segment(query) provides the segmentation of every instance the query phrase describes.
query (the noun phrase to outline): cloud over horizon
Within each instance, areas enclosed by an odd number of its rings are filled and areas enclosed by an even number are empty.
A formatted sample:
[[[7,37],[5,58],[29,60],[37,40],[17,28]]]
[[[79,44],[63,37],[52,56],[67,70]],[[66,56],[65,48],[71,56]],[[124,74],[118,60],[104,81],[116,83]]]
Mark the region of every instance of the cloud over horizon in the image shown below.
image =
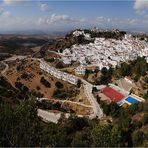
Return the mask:
[[[52,9],[48,7],[50,6],[49,5],[45,3],[41,3],[40,5],[39,3],[40,10],[43,11],[48,11]]]
[[[86,20],[83,18],[79,19],[75,19],[65,14],[59,14],[61,15],[53,14],[48,17],[40,18],[39,19],[39,23],[42,24],[42,23],[47,24],[63,23],[76,23],[83,22]]]
[[[15,4],[13,5],[17,4],[21,4],[32,0],[3,0],[4,3],[8,5],[12,5]]]
[[[5,10],[4,8],[0,7],[0,16],[7,17],[11,16],[11,13],[10,12]]]
[[[11,30],[16,29],[33,29],[35,28],[41,30],[53,30],[72,29],[77,27],[90,28],[95,26],[103,28],[119,28],[117,29],[124,28],[141,28],[144,30],[148,30],[148,23],[147,19],[148,13],[147,14],[148,6],[148,0],[140,0],[128,1],[125,3],[123,8],[119,6],[121,6],[121,2],[117,1],[116,3],[106,2],[101,1],[83,2],[67,2],[63,1],[59,2],[50,2],[44,0],[40,1],[30,0],[4,0],[0,2],[0,29]],[[83,10],[81,6],[81,5],[83,5]],[[143,14],[145,15],[138,15]],[[126,8],[126,13],[125,11]]]
[[[134,8],[138,14],[145,14],[145,11],[148,10],[148,0],[135,0],[134,7]]]

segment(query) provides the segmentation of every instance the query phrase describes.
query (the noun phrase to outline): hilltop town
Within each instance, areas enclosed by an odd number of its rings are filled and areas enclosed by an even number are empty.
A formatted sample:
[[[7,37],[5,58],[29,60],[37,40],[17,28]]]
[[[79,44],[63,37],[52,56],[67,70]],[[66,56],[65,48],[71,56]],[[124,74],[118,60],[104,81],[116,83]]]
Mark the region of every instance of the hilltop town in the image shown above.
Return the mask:
[[[119,106],[126,105],[124,104],[130,105],[136,102],[143,102],[145,101],[143,97],[147,92],[147,88],[143,89],[140,93],[136,91],[136,84],[131,76],[127,74],[123,78],[122,74],[120,79],[114,78],[116,80],[112,80],[114,76],[109,76],[105,79],[111,78],[105,83],[97,81],[102,78],[103,70],[107,72],[107,71],[111,69],[115,69],[123,63],[127,63],[130,64],[130,61],[134,61],[139,57],[144,58],[147,63],[148,61],[148,44],[146,38],[143,40],[121,31],[117,30],[108,31],[98,30],[96,28],[89,30],[76,30],[67,35],[66,40],[73,40],[72,45],[68,48],[53,51],[51,47],[51,50],[47,43],[46,46],[40,47],[36,53],[32,54],[33,57],[29,56],[20,57],[16,56],[2,61],[1,64],[4,69],[1,73],[15,88],[25,84],[29,91],[31,87],[33,92],[35,88],[37,93],[41,93],[42,98],[37,96],[37,100],[47,101],[53,99],[62,103],[60,100],[70,100],[72,108],[77,108],[73,110],[78,116],[87,116],[91,118],[97,118],[101,119],[105,115],[99,104],[96,99],[96,95],[93,90],[98,93],[99,98],[105,102],[109,103],[114,102]],[[55,98],[54,94],[61,91],[67,91],[65,90],[55,89],[51,84],[51,82],[44,78],[45,74],[50,76],[50,77],[58,80],[62,83],[66,83],[71,85],[79,90],[75,97],[80,96],[84,101],[84,96],[87,101],[81,102],[73,97],[72,101],[67,95],[63,98]],[[42,79],[39,81],[45,83],[45,87],[44,90],[40,88],[40,84],[35,79],[33,86],[32,83],[28,84],[27,77],[34,78],[28,75],[33,75],[39,79]],[[52,117],[48,119],[47,115],[51,112],[48,111],[46,115],[42,114],[40,109],[41,116],[43,119],[48,121],[53,120]],[[44,48],[46,53],[44,57],[38,58],[39,53],[43,51]],[[33,66],[31,71],[29,63],[30,60],[36,65],[36,70]],[[79,114],[77,103],[82,107],[84,111]],[[85,110],[85,106],[89,105],[92,109],[90,112],[88,109],[88,115]],[[54,93],[53,94],[45,93],[49,91]],[[28,71],[23,72],[23,69],[30,70]],[[20,71],[20,67],[25,67]],[[21,71],[22,76],[18,76]],[[58,122],[58,117],[54,122]],[[26,79],[25,81],[21,81],[21,79]],[[27,63],[26,67],[23,63]],[[49,90],[45,90],[47,86]],[[86,105],[85,102],[90,102]],[[75,106],[73,103],[76,102]],[[93,79],[95,73],[95,78]],[[61,84],[62,86],[66,84]],[[92,76],[92,78],[88,78]],[[141,87],[138,89],[142,89]]]
[[[37,115],[42,122],[51,123],[59,124],[63,120],[67,120],[75,116],[79,118],[85,118],[93,121],[92,119],[99,121],[105,124],[114,123],[114,118],[118,118],[121,116],[120,112],[134,108],[133,115],[140,120],[147,117],[144,109],[139,113],[135,108],[142,106],[146,106],[148,98],[148,43],[147,38],[140,39],[140,37],[121,31],[115,29],[111,31],[95,29],[85,30],[79,29],[71,32],[62,38],[52,39],[48,43],[47,38],[40,41],[46,43],[41,45],[35,46],[30,43],[29,47],[33,50],[25,55],[14,51],[7,55],[9,53],[1,54],[0,68],[1,72],[0,77],[0,83],[1,101],[15,106],[19,104],[20,100],[27,99],[31,97],[35,100],[35,104],[37,108]],[[134,120],[129,113],[128,114],[132,120]],[[20,45],[22,49],[24,45]]]
[[[122,39],[108,39],[102,38],[104,37],[98,38],[99,37],[94,38],[94,43],[91,43],[84,45],[79,44],[79,45],[76,44],[69,48],[64,49],[62,53],[63,62],[66,64],[71,64],[72,62],[79,61],[81,66],[85,65],[98,66],[100,70],[104,67],[106,67],[108,69],[109,67],[113,67],[114,68],[122,62],[127,62],[127,61],[136,59],[139,55],[141,57],[145,56],[147,61],[148,61],[148,56],[147,58],[148,52],[148,45],[145,40],[143,41],[139,40],[138,38],[134,38],[131,34],[125,34]],[[74,36],[78,36],[83,35],[86,40],[91,40],[91,34],[85,34],[84,31],[78,31],[76,30],[73,34]]]

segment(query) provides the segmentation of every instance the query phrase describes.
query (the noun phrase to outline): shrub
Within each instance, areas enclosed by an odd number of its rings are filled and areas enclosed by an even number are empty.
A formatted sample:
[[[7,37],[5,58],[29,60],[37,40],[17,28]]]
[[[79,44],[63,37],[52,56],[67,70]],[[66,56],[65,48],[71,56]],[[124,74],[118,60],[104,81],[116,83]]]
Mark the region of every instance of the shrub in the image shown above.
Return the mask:
[[[55,90],[53,94],[53,97],[63,99],[65,99],[71,96],[71,94],[67,92],[66,92],[63,90]]]
[[[59,89],[63,88],[63,84],[61,82],[57,81],[55,84],[55,86]]]
[[[81,87],[81,83],[82,83],[80,79],[79,79],[77,83],[77,87],[80,88]]]
[[[148,82],[148,76],[147,77],[146,76],[144,80],[147,84]]]
[[[28,80],[29,75],[25,72],[21,75],[21,78],[26,80],[27,78]]]
[[[143,96],[144,99],[148,99],[148,90]]]
[[[143,125],[147,125],[148,123],[148,114],[146,113],[143,118],[142,120],[143,124]]]
[[[21,65],[18,65],[16,69],[18,70],[16,71],[22,71],[24,69],[23,65],[19,64]]]
[[[42,76],[40,82],[45,86],[49,88],[51,87],[51,84],[43,77]]]
[[[49,58],[48,57],[47,62],[54,62],[54,58]]]
[[[40,87],[38,86],[35,88],[38,90],[40,90]]]

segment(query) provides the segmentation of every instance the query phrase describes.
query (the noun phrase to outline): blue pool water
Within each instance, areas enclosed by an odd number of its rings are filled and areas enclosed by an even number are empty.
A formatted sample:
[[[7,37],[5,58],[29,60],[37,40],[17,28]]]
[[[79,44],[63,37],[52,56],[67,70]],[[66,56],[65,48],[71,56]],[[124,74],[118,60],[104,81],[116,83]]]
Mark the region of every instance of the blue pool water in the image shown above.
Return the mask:
[[[139,102],[139,101],[134,98],[130,96],[124,100],[126,100],[126,101],[132,104]]]

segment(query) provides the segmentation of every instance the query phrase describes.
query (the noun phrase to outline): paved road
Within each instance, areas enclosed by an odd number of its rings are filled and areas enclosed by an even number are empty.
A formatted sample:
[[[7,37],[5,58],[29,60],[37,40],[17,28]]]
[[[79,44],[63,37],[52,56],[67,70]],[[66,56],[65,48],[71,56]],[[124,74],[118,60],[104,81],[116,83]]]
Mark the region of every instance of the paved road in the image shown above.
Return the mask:
[[[6,66],[5,67],[5,68],[2,72],[1,70],[1,75],[6,78],[9,83],[10,83],[13,88],[17,89],[12,82],[12,81],[7,78],[5,74],[9,68],[9,65],[2,61],[1,63]]]
[[[61,115],[61,113],[55,113],[43,110],[42,109],[38,109],[38,116],[42,118],[45,122],[52,122],[57,124],[59,119],[60,119]]]
[[[81,80],[83,84],[85,93],[89,101],[93,108],[93,114],[92,114],[89,116],[91,119],[96,118],[102,118],[103,116],[103,112],[101,108],[100,107],[100,106],[94,97],[92,93],[92,87],[94,86],[85,80],[79,77],[75,76],[77,78]],[[41,62],[43,60],[39,59],[37,59]]]
[[[5,72],[6,74],[6,72],[9,68],[9,65],[5,62],[11,61],[15,61],[17,59],[22,60],[20,59],[24,59],[28,56],[15,56],[8,58],[0,62],[4,65],[5,65],[5,68],[1,73],[3,76]]]
[[[7,80],[12,86],[13,87],[17,89],[13,84],[11,81],[11,80],[8,79],[5,74],[9,68],[9,65],[5,62],[11,61],[15,61],[17,59],[21,59],[19,60],[24,59],[28,56],[14,56],[9,58],[8,58],[0,62],[4,65],[5,65],[5,69],[2,71],[1,72],[2,76],[6,78]]]
[[[27,58],[27,56],[14,56],[9,58],[8,58],[2,61],[8,62],[6,61],[15,61],[17,59],[21,60]]]
[[[85,93],[93,108],[93,114],[92,114],[89,116],[91,119],[96,118],[102,118],[103,116],[103,112],[101,108],[100,107],[100,106],[94,97],[92,93],[92,89],[93,85],[83,79],[80,80],[84,83],[83,84]]]
[[[5,65],[5,69],[2,71],[1,72],[2,75],[4,75],[4,74],[8,69],[9,67],[7,63],[6,65],[6,63],[2,61],[1,63],[4,65]]]

